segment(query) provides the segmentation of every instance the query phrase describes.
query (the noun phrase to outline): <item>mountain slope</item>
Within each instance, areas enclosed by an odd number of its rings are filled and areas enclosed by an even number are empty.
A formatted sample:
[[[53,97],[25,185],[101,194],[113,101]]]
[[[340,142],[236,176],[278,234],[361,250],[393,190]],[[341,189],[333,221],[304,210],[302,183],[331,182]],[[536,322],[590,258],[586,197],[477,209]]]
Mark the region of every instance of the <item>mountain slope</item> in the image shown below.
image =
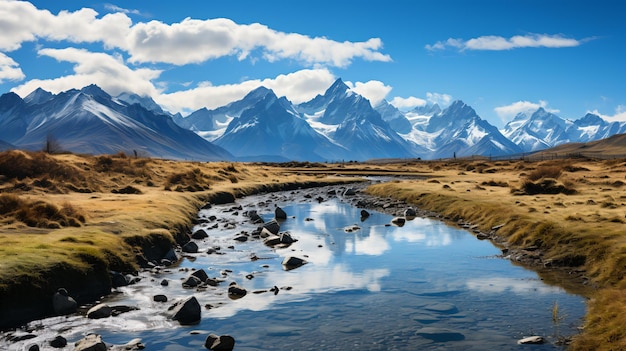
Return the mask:
[[[310,101],[297,105],[296,109],[305,116],[308,121],[315,129],[324,134],[350,151],[341,159],[360,160],[375,158],[403,158],[416,157],[421,149],[417,146],[399,136],[372,106],[368,100],[352,91],[341,79],[337,79],[326,91],[323,95],[319,95]]]
[[[5,129],[0,138],[22,148],[33,150],[41,150],[47,139],[52,138],[65,150],[74,152],[95,154],[123,152],[175,159],[214,160],[231,159],[232,155],[220,148],[206,141],[191,131],[178,127],[167,114],[154,114],[138,104],[128,105],[119,102],[95,85],[91,85],[79,90],[71,90],[52,96],[48,100],[30,99],[33,105],[12,96],[0,96],[0,111],[5,111],[0,116],[0,126],[12,126],[15,133],[10,141],[4,138]],[[14,108],[8,110],[2,102],[7,99],[12,100]]]
[[[238,157],[257,159],[271,159],[320,161],[331,159],[336,155],[346,151],[340,146],[333,143],[325,137],[314,130],[306,121],[302,119],[289,101],[284,97],[279,99],[270,89],[254,90],[255,99],[260,98],[257,102],[242,112],[240,116],[233,119],[226,129],[223,135],[215,140],[216,144],[225,148]],[[249,101],[254,99],[243,99]]]

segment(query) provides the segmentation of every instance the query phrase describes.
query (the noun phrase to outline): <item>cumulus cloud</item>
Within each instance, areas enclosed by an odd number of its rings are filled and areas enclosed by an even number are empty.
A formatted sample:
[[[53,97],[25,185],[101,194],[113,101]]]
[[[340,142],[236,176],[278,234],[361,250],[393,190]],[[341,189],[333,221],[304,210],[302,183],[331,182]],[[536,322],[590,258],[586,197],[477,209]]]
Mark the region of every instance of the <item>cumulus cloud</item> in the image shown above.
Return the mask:
[[[29,2],[19,1],[0,1],[0,29],[2,33],[0,37],[0,50],[12,51],[20,48],[23,42],[43,39],[57,41],[67,40],[76,43],[102,42],[109,47],[116,47],[123,43],[132,23],[129,17],[122,13],[107,14],[101,18],[97,18],[98,13],[92,9],[84,8],[74,12],[62,11],[55,15],[48,11],[38,9]]]
[[[188,18],[179,23],[170,24],[154,21],[134,25],[128,36],[126,49],[130,53],[132,62],[164,62],[178,65],[197,63],[224,56],[235,56],[242,60],[250,56],[253,51],[260,50],[264,58],[271,62],[283,59],[294,59],[309,65],[320,64],[342,67],[349,65],[353,59],[359,57],[368,61],[391,61],[390,57],[379,52],[382,47],[381,39],[373,38],[363,42],[338,42],[322,37],[309,37],[301,34],[278,32],[258,23],[246,25],[238,24],[229,19],[221,18],[217,19],[199,20]]]
[[[566,37],[559,34],[555,35],[541,34],[529,34],[525,35],[520,35],[507,38],[500,36],[483,36],[467,40],[451,38],[444,41],[439,41],[434,44],[425,46],[426,50],[433,51],[444,50],[449,48],[456,49],[460,51],[469,50],[484,50],[495,51],[508,50],[522,48],[536,48],[540,47],[549,48],[554,48],[575,47],[580,45],[586,40],[580,40]]]
[[[306,69],[273,78],[247,80],[236,84],[213,85],[208,82],[202,83],[193,88],[176,92],[154,96],[155,101],[171,111],[177,111],[190,112],[205,107],[212,109],[222,106],[242,98],[252,90],[262,86],[271,89],[279,96],[283,96],[295,103],[307,101],[324,92],[336,79],[328,69]]]
[[[11,58],[0,52],[0,84],[6,81],[20,81],[25,77],[22,71],[17,62],[16,62]]]
[[[105,9],[106,9],[113,12],[120,12],[130,14],[141,15],[141,13],[139,10],[133,9],[129,9],[123,8],[113,4],[106,4],[104,5]]]
[[[605,115],[600,113],[597,109],[589,112],[595,114],[608,121],[611,122],[617,121],[618,122],[626,122],[626,105],[618,105],[613,115]]]
[[[447,94],[427,92],[426,97],[427,97],[427,101],[433,104],[437,104],[443,107],[447,106],[451,103],[452,99],[452,96]]]
[[[322,37],[310,37],[302,34],[279,32],[259,23],[247,24],[239,24],[225,18],[201,20],[188,18],[178,23],[167,24],[156,20],[135,23],[127,16],[128,10],[109,5],[108,9],[116,9],[120,12],[111,13],[99,18],[96,10],[85,8],[73,12],[62,11],[55,15],[48,11],[38,9],[30,3],[21,1],[0,1],[0,50],[9,51],[19,49],[23,42],[41,39],[79,43],[101,42],[109,49],[122,49],[130,55],[130,63],[158,62],[179,65],[198,63],[225,56],[235,56],[242,60],[248,57],[254,52],[259,51],[261,57],[271,62],[284,59],[292,59],[311,66],[321,64],[339,67],[347,67],[356,57],[368,61],[391,61],[391,57],[380,52],[382,41],[378,38],[372,38],[363,42],[336,41]]]
[[[371,105],[375,106],[383,100],[392,89],[392,87],[384,84],[383,82],[375,80],[371,80],[367,82],[358,82],[354,83],[347,81],[345,83],[349,88],[358,94],[368,99]]]
[[[504,121],[510,120],[518,114],[521,113],[531,113],[535,111],[540,108],[543,108],[547,111],[555,114],[561,112],[557,109],[547,108],[548,104],[545,100],[541,100],[537,103],[526,101],[518,101],[506,106],[500,106],[493,109],[499,117]]]
[[[114,56],[104,53],[96,53],[81,49],[74,48],[54,49],[46,48],[38,51],[39,55],[48,56],[60,61],[74,63],[74,74],[64,76],[52,79],[36,79],[30,80],[12,90],[22,97],[27,95],[38,87],[53,93],[57,93],[71,89],[78,89],[91,84],[95,84],[99,86],[110,94],[117,95],[123,92],[132,92],[142,95],[152,96],[159,93],[151,81],[159,77],[162,71],[143,68],[133,70],[126,65],[120,55]]]
[[[425,106],[427,103],[427,101],[423,99],[411,96],[407,98],[397,97],[393,98],[390,103],[397,108],[401,110],[405,110],[412,109],[416,107]]]

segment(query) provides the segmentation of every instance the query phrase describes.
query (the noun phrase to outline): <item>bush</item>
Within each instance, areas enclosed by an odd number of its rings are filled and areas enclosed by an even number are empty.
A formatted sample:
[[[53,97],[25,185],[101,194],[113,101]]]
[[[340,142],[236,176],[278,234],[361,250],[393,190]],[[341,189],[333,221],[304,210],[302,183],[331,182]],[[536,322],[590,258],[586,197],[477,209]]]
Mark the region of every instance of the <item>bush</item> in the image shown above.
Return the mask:
[[[531,181],[526,181],[522,184],[521,189],[513,189],[512,191],[513,193],[529,195],[544,194],[562,194],[571,195],[576,193],[576,191],[573,187],[569,187],[563,184],[559,183],[556,179],[547,178],[543,178],[535,182]]]
[[[543,178],[547,178],[558,179],[561,175],[563,171],[563,168],[559,166],[541,166],[529,173],[527,175],[528,180],[532,181],[536,181]]]

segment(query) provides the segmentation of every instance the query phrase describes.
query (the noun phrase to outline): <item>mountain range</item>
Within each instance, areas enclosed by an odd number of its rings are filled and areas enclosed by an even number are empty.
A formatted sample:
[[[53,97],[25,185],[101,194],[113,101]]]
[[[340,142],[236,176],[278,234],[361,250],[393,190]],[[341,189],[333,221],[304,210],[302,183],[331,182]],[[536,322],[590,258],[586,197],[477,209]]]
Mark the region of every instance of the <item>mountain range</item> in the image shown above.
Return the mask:
[[[17,148],[41,150],[50,138],[67,151],[96,154],[124,152],[164,158],[196,160],[285,161],[329,161],[364,160],[378,158],[417,158],[432,159],[478,155],[499,156],[534,152],[566,143],[593,141],[626,132],[626,122],[609,122],[592,113],[574,121],[562,118],[541,108],[531,113],[520,113],[500,130],[480,117],[473,108],[458,99],[443,109],[436,104],[421,106],[409,111],[401,111],[384,100],[375,106],[351,89],[339,78],[325,92],[304,103],[294,104],[284,97],[278,97],[271,89],[260,87],[250,92],[242,99],[212,110],[202,108],[186,116],[166,112],[150,98],[128,92],[113,97],[95,85],[54,94],[38,88],[23,99],[13,93],[0,95],[0,149]]]

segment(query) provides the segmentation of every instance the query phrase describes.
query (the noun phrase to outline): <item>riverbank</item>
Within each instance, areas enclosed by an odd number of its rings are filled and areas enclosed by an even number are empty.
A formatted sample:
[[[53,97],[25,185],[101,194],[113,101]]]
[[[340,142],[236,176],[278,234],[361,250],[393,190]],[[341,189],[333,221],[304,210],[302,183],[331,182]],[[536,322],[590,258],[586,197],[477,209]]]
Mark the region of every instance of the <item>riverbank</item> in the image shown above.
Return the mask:
[[[271,165],[183,162],[152,159],[135,159],[122,154],[111,156],[52,155],[11,151],[0,154],[0,267],[0,328],[14,327],[31,320],[54,315],[52,297],[59,288],[65,288],[79,304],[93,301],[110,292],[112,287],[110,272],[135,273],[141,264],[161,260],[174,245],[181,245],[188,241],[191,227],[199,209],[206,204],[230,202],[238,197],[259,193],[353,182],[358,179],[321,175],[302,175]]]
[[[623,293],[626,256],[623,233],[626,165],[623,161],[558,160],[531,163],[520,161],[490,162],[482,160],[456,160],[452,162],[407,162],[345,165],[300,163],[280,164],[203,163],[131,158],[124,155],[106,156],[50,155],[10,152],[0,154],[0,305],[3,326],[12,326],[42,314],[51,315],[51,297],[58,287],[64,287],[80,300],[93,300],[111,290],[109,271],[134,272],[140,265],[163,257],[172,246],[186,241],[198,209],[208,202],[227,202],[237,197],[258,193],[356,181],[362,176],[375,177],[387,181],[367,188],[371,196],[401,200],[452,224],[463,226],[481,237],[491,239],[514,262],[535,267],[546,281],[590,298],[585,328],[574,340],[572,350],[605,350],[626,348],[626,325],[623,320],[626,298]]]

